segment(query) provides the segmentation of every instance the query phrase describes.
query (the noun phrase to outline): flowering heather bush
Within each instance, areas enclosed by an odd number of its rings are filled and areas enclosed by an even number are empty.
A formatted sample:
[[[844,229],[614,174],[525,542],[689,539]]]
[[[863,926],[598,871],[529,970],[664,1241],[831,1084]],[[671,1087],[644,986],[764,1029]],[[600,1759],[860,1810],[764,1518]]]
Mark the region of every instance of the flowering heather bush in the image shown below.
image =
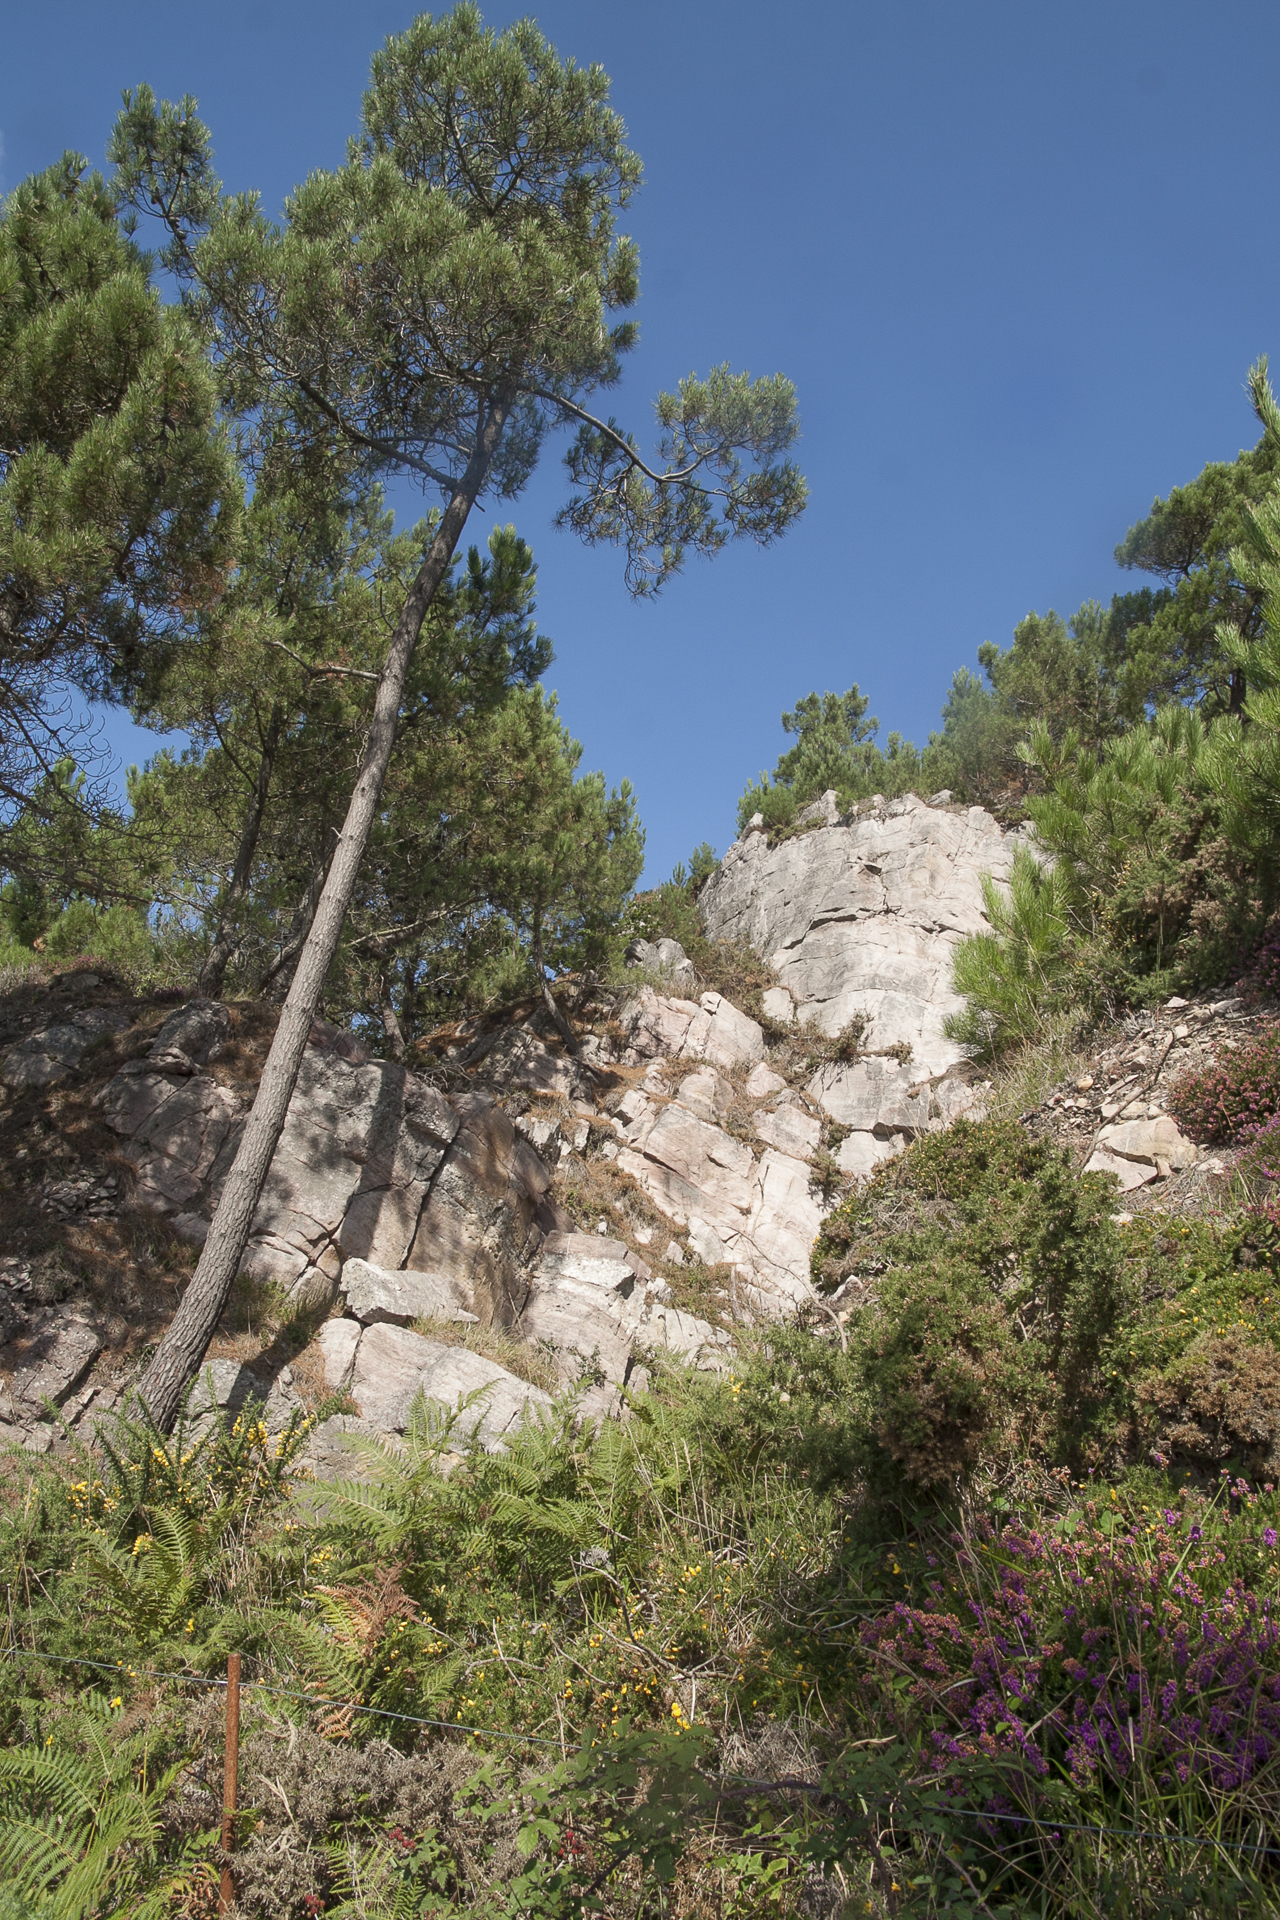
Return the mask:
[[[1246,1129],[1243,1135],[1243,1150],[1236,1164],[1236,1173],[1243,1183],[1252,1201],[1266,1205],[1280,1200],[1280,1116],[1272,1116],[1269,1120]]]
[[[952,1537],[950,1552],[929,1557],[913,1582],[922,1604],[903,1600],[862,1627],[868,1706],[913,1749],[919,1771],[934,1776],[947,1808],[972,1813],[967,1832],[983,1831],[1011,1872],[1054,1819],[1157,1829],[1167,1820],[1187,1832],[1242,1833],[1249,1822],[1276,1812],[1273,1775],[1280,1752],[1280,1502],[1269,1484],[1260,1492],[1225,1478],[1215,1499],[1184,1491],[1169,1504],[1122,1503],[1114,1490],[1042,1525],[984,1523]]]
[[[1196,1141],[1233,1144],[1245,1138],[1249,1129],[1256,1128],[1280,1114],[1280,1026],[1263,1033],[1238,1052],[1202,1072],[1187,1075],[1176,1083],[1169,1098],[1169,1108],[1185,1131]]]

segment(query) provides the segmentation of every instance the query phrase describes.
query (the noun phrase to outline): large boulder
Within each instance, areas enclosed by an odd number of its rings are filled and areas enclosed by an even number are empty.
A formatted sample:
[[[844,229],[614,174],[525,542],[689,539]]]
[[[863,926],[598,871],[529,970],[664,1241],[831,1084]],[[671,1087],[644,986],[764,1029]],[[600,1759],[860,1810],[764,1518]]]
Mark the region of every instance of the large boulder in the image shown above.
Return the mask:
[[[348,1387],[364,1418],[384,1431],[404,1432],[417,1396],[457,1415],[455,1434],[459,1440],[474,1438],[487,1451],[501,1451],[505,1440],[532,1408],[551,1406],[550,1396],[485,1357],[466,1348],[429,1340],[402,1327],[379,1323],[364,1329],[354,1347]]]
[[[304,1309],[322,1310],[332,1298],[345,1262],[358,1261],[385,1273],[407,1268],[436,1280],[455,1311],[505,1326],[513,1325],[525,1300],[527,1266],[546,1233],[568,1224],[550,1197],[548,1168],[491,1095],[476,1092],[454,1103],[397,1064],[367,1060],[318,1022],[301,1066],[285,1125],[254,1220],[243,1269],[253,1277],[285,1286]],[[128,1063],[104,1090],[103,1113],[137,1170],[137,1197],[198,1243],[203,1237],[239,1144],[246,1102],[202,1067],[231,1025],[226,1008],[195,1002],[165,1023],[148,1057]],[[404,1314],[384,1300],[386,1318],[421,1317],[425,1303]],[[428,1299],[424,1280],[413,1297]]]
[[[749,830],[729,851],[698,899],[708,937],[749,945],[772,966],[778,983],[766,999],[766,1013],[783,1024],[793,1016],[835,1036],[859,1016],[865,1023],[864,1043],[872,1049],[909,1046],[916,1077],[940,1075],[962,1058],[962,1049],[943,1032],[946,1015],[963,1007],[951,984],[952,954],[961,937],[985,929],[980,879],[984,872],[1005,880],[1011,868],[1014,842],[982,808],[944,812],[909,794],[843,823],[817,826],[771,847],[764,832]]]
[[[691,1247],[705,1264],[732,1267],[739,1310],[769,1318],[813,1297],[808,1275],[810,1251],[825,1212],[812,1191],[807,1160],[817,1142],[818,1124],[799,1112],[785,1122],[778,1111],[760,1118],[755,1125],[802,1154],[770,1146],[757,1158],[750,1144],[715,1123],[704,1072],[686,1077],[673,1100],[665,1101],[635,1088],[620,1108],[614,1123],[624,1143],[615,1163],[641,1186],[674,1224],[686,1230]]]

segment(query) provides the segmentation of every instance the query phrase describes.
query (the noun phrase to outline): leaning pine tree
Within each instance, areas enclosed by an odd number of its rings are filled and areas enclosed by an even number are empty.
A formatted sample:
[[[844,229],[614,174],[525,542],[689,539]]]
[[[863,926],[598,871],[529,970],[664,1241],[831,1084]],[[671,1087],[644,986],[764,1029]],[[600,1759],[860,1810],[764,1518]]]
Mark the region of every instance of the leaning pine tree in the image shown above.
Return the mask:
[[[465,3],[439,19],[424,15],[376,55],[360,133],[343,168],[307,177],[276,228],[247,197],[223,199],[193,102],[160,106],[145,88],[126,100],[111,152],[122,199],[167,224],[166,260],[211,331],[229,406],[287,422],[298,440],[336,434],[355,463],[412,472],[442,492],[444,507],[394,630],[378,680],[367,748],[247,1125],[195,1273],[140,1388],[153,1419],[167,1428],[201,1360],[237,1273],[379,804],[413,649],[473,507],[484,493],[511,498],[529,478],[549,429],[576,429],[566,460],[573,491],[559,518],[586,539],[623,546],[630,590],[652,594],[692,550],[711,555],[733,536],[772,541],[802,512],[805,482],[786,454],[797,433],[793,387],[780,376],[752,381],[722,368],[657,399],[660,445],[656,463],[643,461],[634,438],[584,405],[595,391],[613,385],[636,328],[613,318],[637,297],[637,251],[614,223],[641,178],[601,69],[563,62],[527,20],[498,35],[484,31],[477,8]]]

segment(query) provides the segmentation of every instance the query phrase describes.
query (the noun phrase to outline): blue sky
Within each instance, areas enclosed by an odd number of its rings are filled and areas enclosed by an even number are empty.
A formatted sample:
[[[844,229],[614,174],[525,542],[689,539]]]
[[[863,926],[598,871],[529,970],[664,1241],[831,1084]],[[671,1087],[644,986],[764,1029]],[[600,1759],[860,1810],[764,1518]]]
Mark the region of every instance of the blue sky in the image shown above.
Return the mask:
[[[562,482],[554,454],[512,513],[540,559],[540,621],[558,648],[549,679],[590,766],[633,780],[648,833],[649,878],[661,878],[703,838],[724,850],[741,787],[784,748],[777,716],[806,692],[861,683],[882,723],[921,740],[935,724],[951,673],[1033,608],[1066,612],[1124,586],[1111,549],[1156,496],[1257,438],[1242,382],[1258,352],[1280,352],[1274,182],[1280,174],[1280,124],[1272,92],[1280,61],[1280,8],[1263,0],[956,3],[952,1],[550,0],[535,15],[560,52],[604,64],[647,180],[626,221],[642,248],[641,336],[615,410],[643,433],[655,391],[719,361],[796,381],[811,502],[801,526],[779,545],[694,564],[653,605],[628,602],[619,559],[550,529]],[[305,172],[340,161],[375,46],[415,12],[390,0],[48,1],[40,9],[4,0],[0,105],[3,187],[75,146],[99,162],[122,87],[146,79],[161,93],[197,95],[229,187],[258,187],[270,210]],[[525,9],[491,4],[485,18],[500,27]],[[119,728],[120,751],[136,759],[147,746]]]

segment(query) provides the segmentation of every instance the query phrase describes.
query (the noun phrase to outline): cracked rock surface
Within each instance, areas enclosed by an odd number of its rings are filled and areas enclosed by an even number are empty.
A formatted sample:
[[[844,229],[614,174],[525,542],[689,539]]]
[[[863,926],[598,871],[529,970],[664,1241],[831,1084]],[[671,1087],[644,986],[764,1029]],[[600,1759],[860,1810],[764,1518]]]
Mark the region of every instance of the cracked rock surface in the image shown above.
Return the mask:
[[[961,1060],[961,1049],[943,1033],[944,1018],[963,1004],[951,987],[951,958],[961,937],[985,929],[980,876],[1008,877],[1017,840],[980,807],[952,810],[931,806],[909,794],[880,807],[793,836],[772,847],[763,831],[748,831],[729,851],[698,897],[707,936],[749,945],[772,966],[778,983],[764,1003],[771,1019],[809,1021],[832,1037],[861,1016],[869,1050],[909,1044],[917,1077],[940,1075]]]

